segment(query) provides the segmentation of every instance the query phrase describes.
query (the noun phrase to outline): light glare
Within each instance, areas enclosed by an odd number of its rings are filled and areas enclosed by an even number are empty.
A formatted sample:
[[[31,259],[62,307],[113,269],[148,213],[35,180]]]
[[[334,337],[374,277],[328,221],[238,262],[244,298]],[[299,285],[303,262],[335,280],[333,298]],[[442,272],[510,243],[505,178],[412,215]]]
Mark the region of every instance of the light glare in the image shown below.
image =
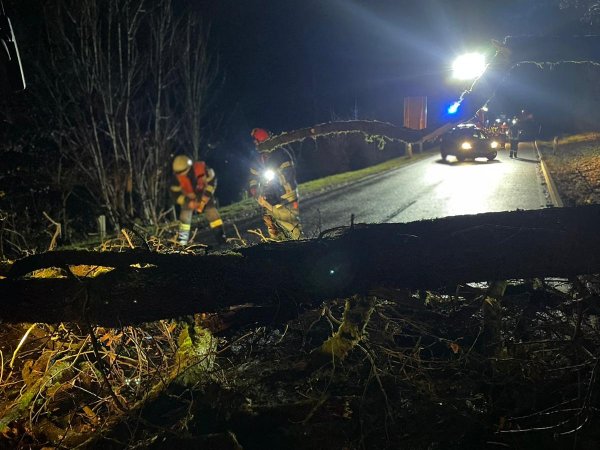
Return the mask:
[[[268,182],[272,181],[274,179],[275,175],[274,171],[270,169],[268,169],[264,171],[263,175],[264,179]]]
[[[454,77],[461,80],[467,80],[474,79],[482,75],[486,68],[484,55],[477,53],[470,53],[459,56],[452,65],[453,75]]]

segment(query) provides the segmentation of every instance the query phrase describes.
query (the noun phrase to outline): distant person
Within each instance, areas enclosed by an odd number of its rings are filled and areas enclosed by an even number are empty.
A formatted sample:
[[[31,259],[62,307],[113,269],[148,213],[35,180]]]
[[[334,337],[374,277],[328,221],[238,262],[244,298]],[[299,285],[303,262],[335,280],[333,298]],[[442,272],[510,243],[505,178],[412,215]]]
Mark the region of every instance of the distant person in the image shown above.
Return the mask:
[[[187,245],[190,237],[191,224],[194,212],[199,214],[204,213],[217,243],[222,244],[226,242],[223,222],[215,205],[214,197],[217,181],[214,170],[206,165],[204,161],[193,162],[188,155],[180,155],[174,158],[172,165],[173,172],[176,179],[170,189],[173,200],[181,208],[179,218],[180,222],[177,241],[181,245]]]
[[[500,132],[506,135],[508,131],[508,126],[506,122],[504,120],[499,127],[500,128]]]
[[[249,192],[263,208],[263,220],[268,229],[269,237],[276,240],[297,240],[303,237],[299,214],[299,205],[294,161],[291,151],[287,148],[281,146],[270,151],[258,152],[256,160],[250,170],[251,175],[249,185]],[[258,145],[272,136],[267,130],[256,128],[250,132],[258,151]]]
[[[518,149],[519,141],[519,133],[520,133],[517,120],[514,118],[508,130],[508,137],[510,144],[510,155],[509,153],[510,158],[517,158]]]

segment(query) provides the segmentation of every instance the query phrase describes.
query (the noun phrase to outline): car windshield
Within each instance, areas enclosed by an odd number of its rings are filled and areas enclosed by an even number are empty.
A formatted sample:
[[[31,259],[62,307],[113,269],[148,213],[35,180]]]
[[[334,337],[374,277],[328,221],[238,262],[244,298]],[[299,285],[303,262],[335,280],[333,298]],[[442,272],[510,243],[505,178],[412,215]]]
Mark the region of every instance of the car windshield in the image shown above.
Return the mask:
[[[471,128],[464,128],[460,129],[455,129],[451,131],[450,135],[457,138],[468,138],[485,139],[486,137],[479,129]]]

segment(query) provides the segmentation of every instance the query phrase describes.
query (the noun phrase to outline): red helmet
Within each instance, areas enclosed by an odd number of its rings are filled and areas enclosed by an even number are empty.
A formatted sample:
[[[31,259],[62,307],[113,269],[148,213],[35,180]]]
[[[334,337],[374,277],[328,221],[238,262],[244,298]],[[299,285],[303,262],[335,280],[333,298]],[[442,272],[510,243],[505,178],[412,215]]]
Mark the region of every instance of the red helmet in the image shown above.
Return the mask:
[[[254,128],[251,132],[251,136],[253,137],[256,142],[261,143],[265,141],[270,138],[270,134],[267,130],[259,128]]]

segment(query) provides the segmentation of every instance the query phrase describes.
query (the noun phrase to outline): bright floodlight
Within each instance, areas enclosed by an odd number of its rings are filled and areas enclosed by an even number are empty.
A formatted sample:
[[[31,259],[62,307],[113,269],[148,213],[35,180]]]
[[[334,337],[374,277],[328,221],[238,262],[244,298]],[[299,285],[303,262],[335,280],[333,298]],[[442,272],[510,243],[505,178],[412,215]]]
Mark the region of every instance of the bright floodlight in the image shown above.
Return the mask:
[[[457,58],[452,65],[453,75],[456,78],[462,80],[467,80],[474,79],[482,75],[486,68],[484,55],[477,53],[468,53]]]

